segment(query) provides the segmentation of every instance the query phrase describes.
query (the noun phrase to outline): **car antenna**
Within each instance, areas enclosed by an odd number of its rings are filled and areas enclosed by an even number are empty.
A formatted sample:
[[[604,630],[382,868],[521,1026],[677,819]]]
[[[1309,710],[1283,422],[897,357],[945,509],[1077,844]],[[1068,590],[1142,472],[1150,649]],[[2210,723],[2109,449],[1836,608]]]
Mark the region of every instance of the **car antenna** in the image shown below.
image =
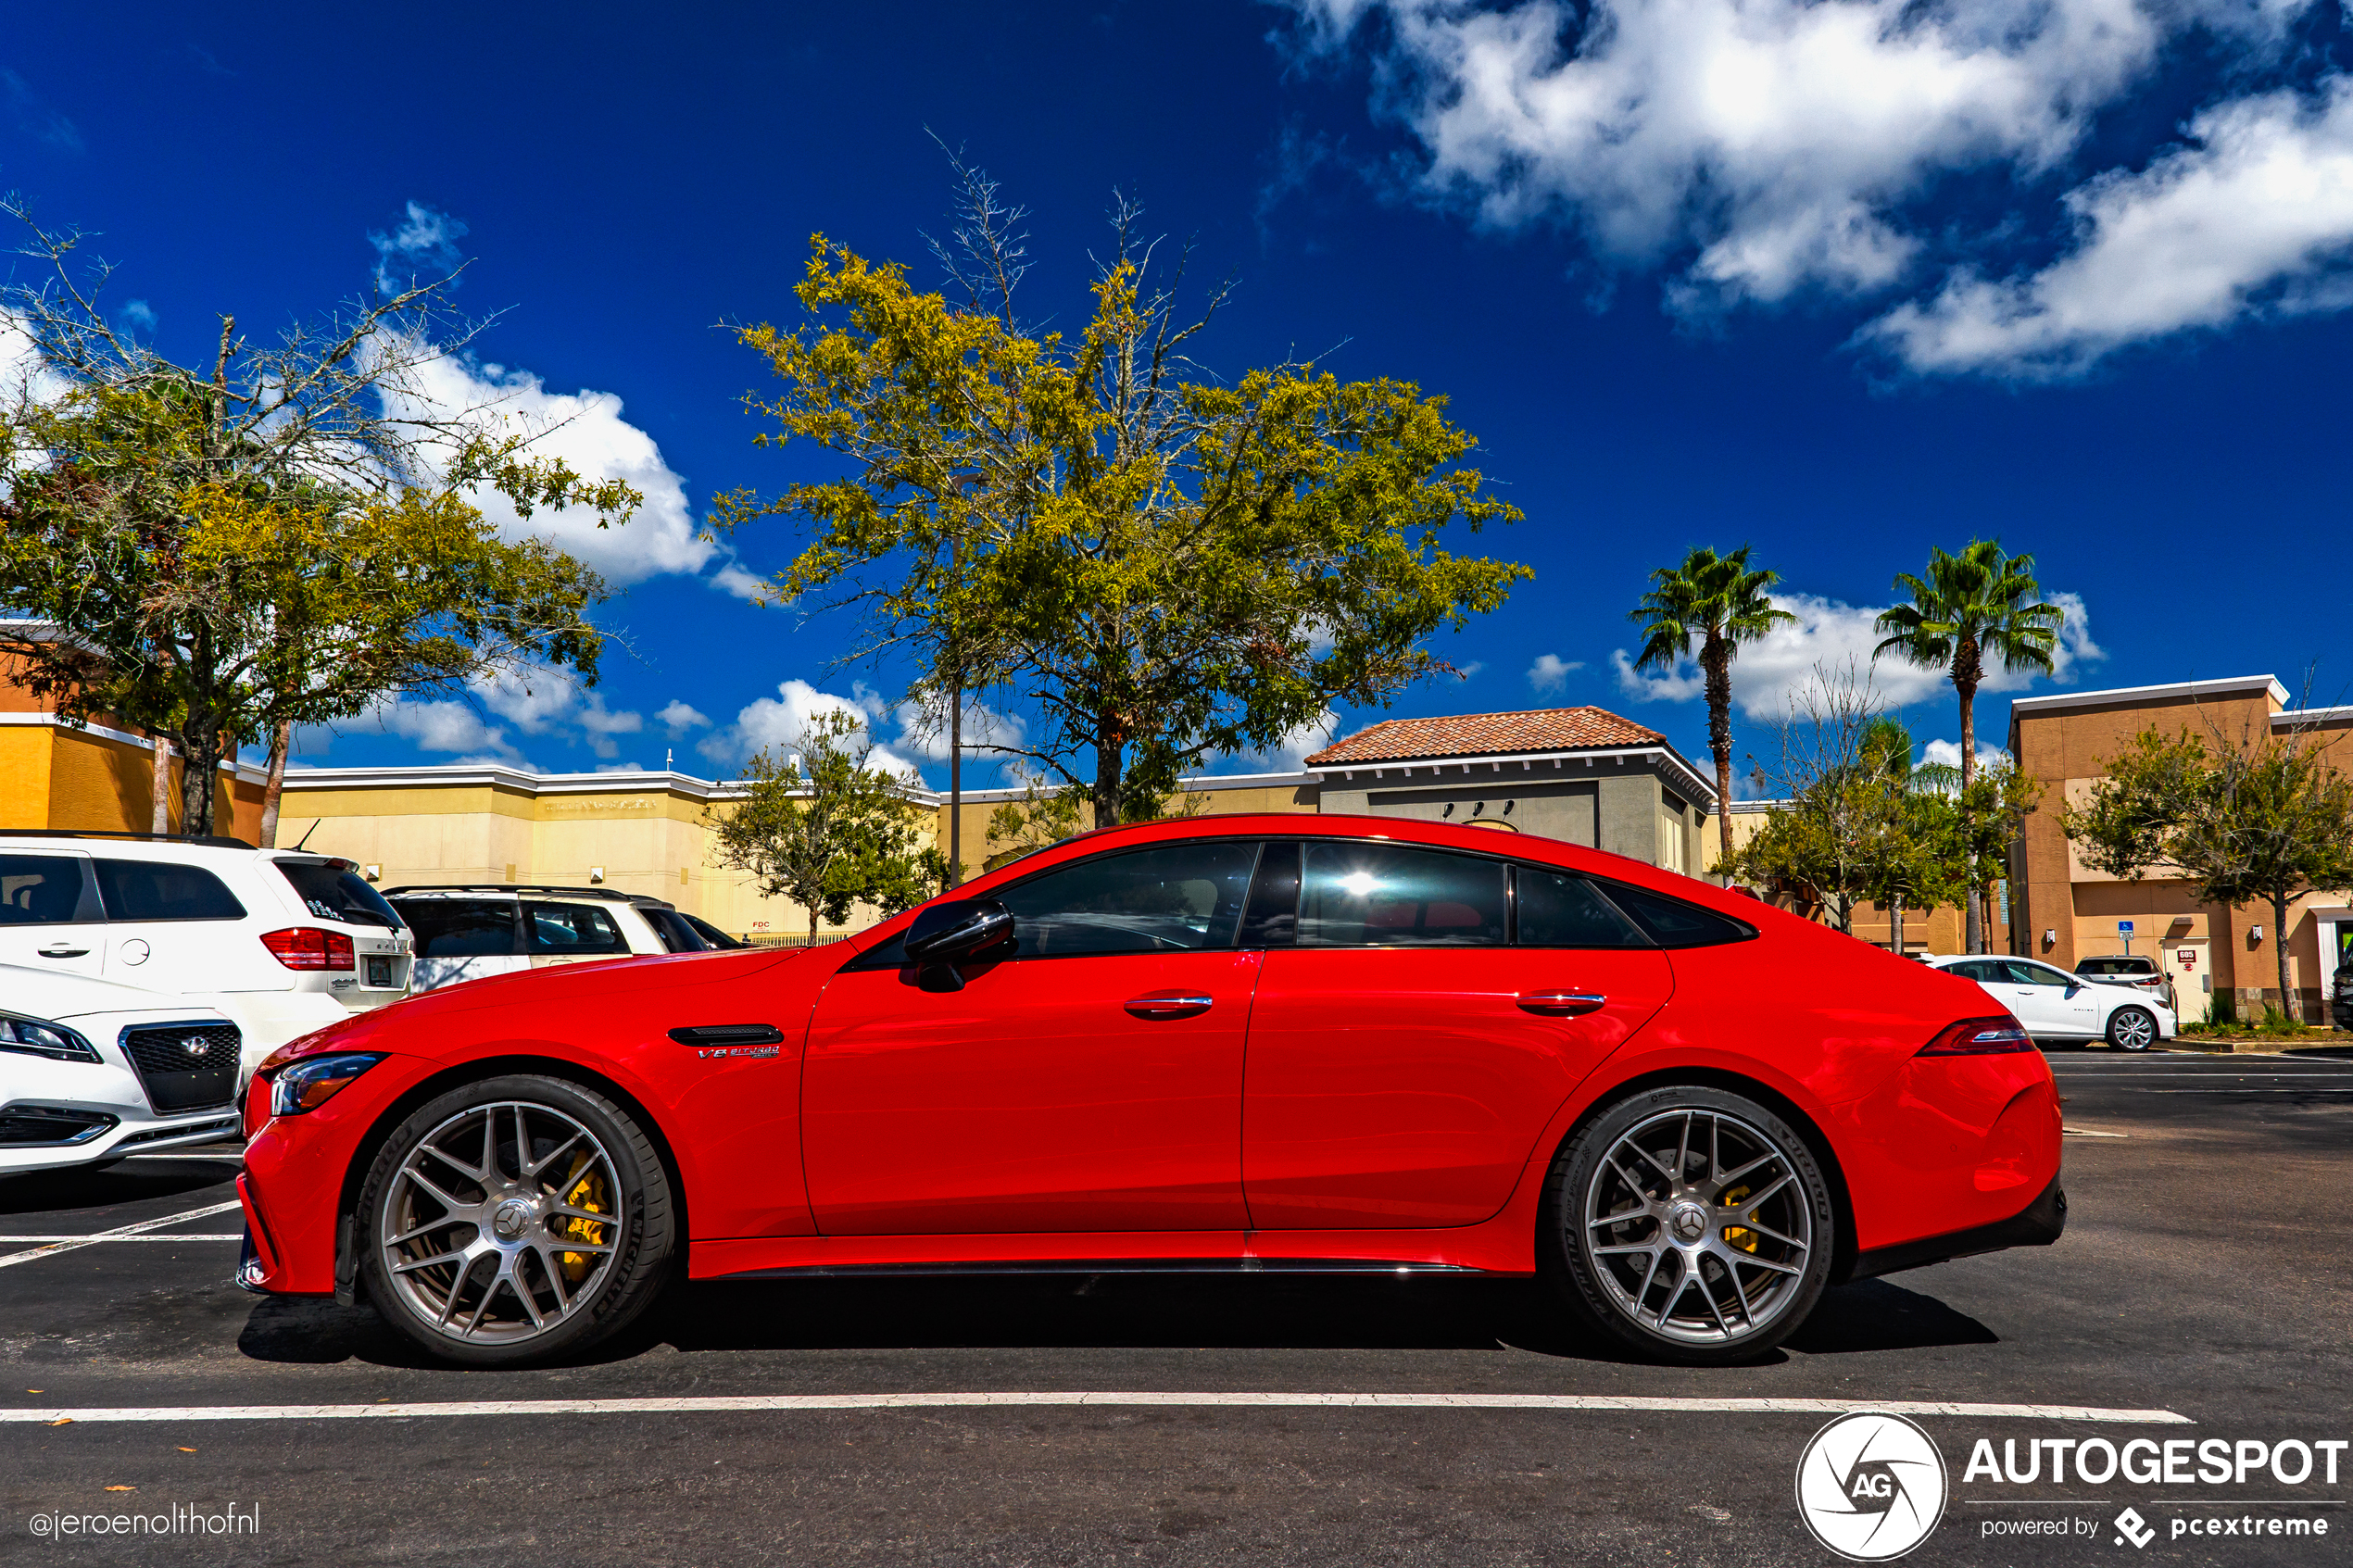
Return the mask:
[[[301,852],[307,844],[308,838],[322,822],[324,819],[315,819],[310,829],[307,830],[301,840],[295,847],[295,852]]]

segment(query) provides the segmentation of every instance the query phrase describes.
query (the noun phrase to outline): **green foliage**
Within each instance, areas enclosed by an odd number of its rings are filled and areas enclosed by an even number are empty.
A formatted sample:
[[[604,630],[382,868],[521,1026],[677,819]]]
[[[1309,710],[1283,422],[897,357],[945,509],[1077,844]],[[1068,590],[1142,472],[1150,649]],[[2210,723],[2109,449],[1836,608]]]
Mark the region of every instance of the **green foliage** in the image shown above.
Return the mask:
[[[1085,829],[1088,800],[1084,792],[1073,787],[1041,789],[1032,784],[1020,801],[1008,801],[996,809],[985,829],[990,867],[1063,839]]]
[[[116,328],[67,263],[79,239],[33,228],[30,254],[53,263],[53,280],[0,288],[0,309],[20,323],[40,357],[44,387],[0,409],[0,606],[55,630],[21,626],[0,641],[33,691],[69,720],[107,716],[169,738],[184,758],[182,829],[212,832],[216,763],[283,726],[349,719],[385,696],[552,662],[593,682],[602,640],[585,613],[605,593],[598,575],[545,544],[504,542],[465,497],[480,489],[499,492],[526,518],[540,508],[590,507],[603,522],[623,521],[639,498],[625,483],[586,482],[560,461],[531,456],[535,432],[513,428],[492,409],[436,410],[419,402],[416,373],[472,332],[438,311],[444,283],[427,284],[289,330],[276,345],[249,345],[226,319],[210,374],[172,362]]]
[[[816,717],[802,735],[799,753],[780,761],[764,749],[749,765],[746,798],[708,813],[715,863],[750,872],[764,896],[788,897],[808,909],[810,940],[815,940],[821,918],[838,927],[849,919],[853,906],[863,902],[891,915],[936,896],[945,881],[946,858],[926,841],[933,814],[905,797],[898,783],[865,767],[872,748],[856,716],[835,710]]]
[[[2270,907],[2281,997],[2291,997],[2285,936],[2288,905],[2307,892],[2353,887],[2353,778],[2332,765],[2326,733],[2244,734],[2234,742],[2216,732],[2203,742],[2185,729],[2170,737],[2151,728],[2110,761],[2084,806],[2063,813],[2062,825],[2086,866],[2130,882],[2156,871],[2168,871],[2196,883],[2201,899],[2228,907],[2260,901]]]
[[[1703,674],[1720,811],[1730,803],[1730,667],[1741,643],[1757,640],[1795,617],[1770,605],[1769,589],[1779,580],[1773,571],[1749,568],[1750,546],[1721,555],[1707,546],[1692,548],[1680,565],[1655,570],[1652,586],[1629,618],[1643,627],[1643,640],[1635,667],[1671,669],[1695,650]]]
[[[1446,420],[1444,400],[1391,379],[1345,383],[1307,364],[1255,370],[1227,384],[1200,378],[1183,348],[1209,320],[1178,320],[1167,292],[1146,286],[1146,257],[1123,207],[1117,246],[1095,280],[1093,308],[1076,335],[1023,330],[1011,308],[1019,250],[977,220],[975,278],[994,279],[995,299],[958,305],[820,237],[797,295],[812,320],[798,331],[759,324],[739,336],[774,371],[782,390],[748,405],[773,423],[761,444],[809,443],[840,459],[840,475],[718,498],[712,519],[724,528],[786,519],[805,541],[774,594],[858,609],[866,627],[857,655],[912,654],[928,672],[917,685],[1006,686],[1039,716],[1025,746],[998,747],[1059,784],[1086,789],[1099,822],[1130,820],[1137,798],[1165,799],[1181,772],[1214,752],[1270,747],[1341,703],[1378,707],[1443,665],[1425,639],[1499,607],[1526,567],[1448,554],[1443,531],[1518,518],[1463,460],[1474,439]]]

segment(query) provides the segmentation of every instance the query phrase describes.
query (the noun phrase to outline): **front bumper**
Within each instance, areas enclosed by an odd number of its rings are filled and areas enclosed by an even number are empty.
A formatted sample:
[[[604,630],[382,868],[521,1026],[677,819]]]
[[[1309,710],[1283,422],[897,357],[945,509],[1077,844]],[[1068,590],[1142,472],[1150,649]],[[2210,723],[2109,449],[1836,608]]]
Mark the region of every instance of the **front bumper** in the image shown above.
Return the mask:
[[[1849,1280],[1865,1279],[1956,1259],[2019,1247],[2052,1245],[2065,1230],[2068,1201],[2057,1175],[2042,1193],[2020,1213],[1991,1223],[1857,1253]]]

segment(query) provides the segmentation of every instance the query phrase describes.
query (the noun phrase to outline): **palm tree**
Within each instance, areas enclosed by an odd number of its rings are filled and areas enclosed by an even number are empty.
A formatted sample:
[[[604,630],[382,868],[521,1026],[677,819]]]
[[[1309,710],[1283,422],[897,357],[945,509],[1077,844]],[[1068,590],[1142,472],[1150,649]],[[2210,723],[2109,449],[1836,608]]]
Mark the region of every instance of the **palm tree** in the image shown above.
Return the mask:
[[[1772,606],[1767,590],[1779,580],[1772,571],[1747,567],[1751,546],[1719,556],[1711,546],[1693,547],[1680,566],[1657,569],[1652,573],[1653,586],[1629,618],[1644,627],[1644,641],[1634,666],[1672,670],[1699,643],[1698,661],[1703,671],[1717,786],[1720,851],[1730,852],[1729,810],[1730,799],[1730,667],[1740,643],[1761,639],[1780,622],[1794,622],[1795,617]]]
[[[1975,777],[1973,702],[1990,659],[2009,671],[2053,671],[2053,654],[2065,613],[2057,607],[2039,600],[2032,555],[2006,556],[1996,540],[1974,540],[1956,555],[1932,546],[1926,578],[1899,572],[1894,586],[1910,594],[1913,602],[1894,607],[1878,618],[1875,630],[1886,634],[1874,653],[1894,652],[1919,667],[1946,669],[1958,696],[1960,728],[1960,778],[1964,792]],[[1969,890],[1965,898],[1968,951],[1984,952],[1984,930],[1980,903],[1983,894],[1972,861]]]

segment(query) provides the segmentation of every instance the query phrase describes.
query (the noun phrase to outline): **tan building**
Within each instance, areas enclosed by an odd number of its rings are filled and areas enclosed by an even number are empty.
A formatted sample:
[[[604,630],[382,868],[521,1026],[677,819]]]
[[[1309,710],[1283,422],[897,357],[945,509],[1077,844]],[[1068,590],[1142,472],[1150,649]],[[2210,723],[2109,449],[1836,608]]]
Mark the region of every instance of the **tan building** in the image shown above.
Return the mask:
[[[660,897],[730,933],[785,940],[806,933],[807,914],[797,903],[761,897],[745,874],[712,865],[711,822],[742,795],[739,785],[673,772],[535,774],[501,766],[461,765],[296,770],[285,778],[279,842],[348,858],[382,885],[464,883],[600,885]],[[1706,780],[1657,733],[1595,708],[1381,721],[1315,755],[1300,771],[1186,779],[1180,810],[1202,814],[1340,811],[1421,817],[1567,839],[1682,871],[1704,867],[1703,823],[1714,794]],[[0,827],[141,831],[148,826],[153,746],[137,736],[67,726],[44,714],[0,714]],[[988,840],[991,817],[1028,792],[998,788],[965,792],[961,820],[961,855],[969,875],[1020,847]],[[246,768],[224,778],[233,832],[251,840],[258,827],[261,775]],[[945,796],[910,788],[910,801],[936,814],[936,843],[949,839]],[[875,911],[858,909],[844,929],[871,924]]]
[[[2045,784],[2043,808],[2029,819],[2011,867],[2018,900],[2017,939],[2009,948],[2071,969],[2081,957],[2126,952],[2128,922],[2132,952],[2160,957],[2186,1021],[2207,1018],[2214,994],[2228,992],[2241,1018],[2281,1005],[2275,945],[2287,944],[2293,1009],[2307,1022],[2326,1022],[2322,994],[2336,966],[2353,955],[2353,911],[2345,890],[2309,895],[2293,904],[2284,932],[2266,906],[2221,907],[2200,903],[2191,884],[2158,875],[2129,883],[2085,868],[2059,827],[2061,805],[2082,805],[2108,761],[2147,729],[2220,737],[2223,743],[2300,731],[2314,733],[2340,771],[2353,771],[2353,708],[2290,710],[2286,689],[2271,675],[2029,697],[2013,703],[2007,744],[2021,769]]]

